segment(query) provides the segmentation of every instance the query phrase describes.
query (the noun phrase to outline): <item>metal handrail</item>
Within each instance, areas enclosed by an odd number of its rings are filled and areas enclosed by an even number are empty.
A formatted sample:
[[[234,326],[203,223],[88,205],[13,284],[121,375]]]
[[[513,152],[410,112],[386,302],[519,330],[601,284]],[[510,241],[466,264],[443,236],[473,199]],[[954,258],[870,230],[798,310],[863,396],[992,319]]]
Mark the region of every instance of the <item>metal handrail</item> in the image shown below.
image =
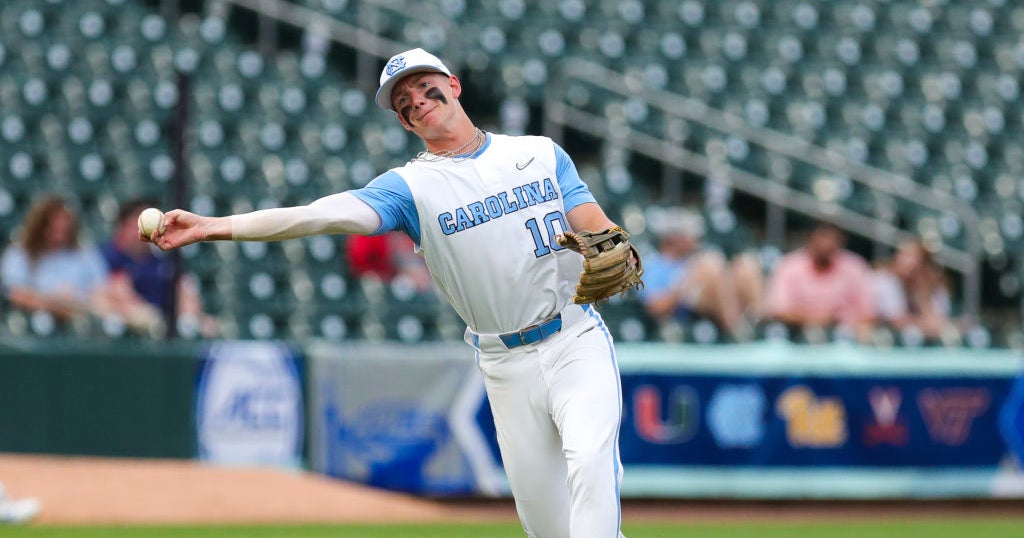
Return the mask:
[[[435,2],[424,2],[417,0],[360,0],[364,3],[382,10],[387,10],[397,15],[423,23],[440,27],[445,36],[445,42],[443,58],[447,62],[456,63],[463,58],[464,54],[457,45],[447,38],[458,35],[459,29],[453,20],[444,14],[439,4]]]
[[[317,11],[283,0],[218,0],[223,2],[247,9],[290,25],[305,29],[314,28],[318,31],[325,33],[327,37],[336,42],[373,55],[385,59],[405,48],[405,44],[380,36],[375,33],[349,24]]]
[[[359,52],[383,59],[389,58],[396,53],[411,48],[408,44],[390,39],[340,20],[331,16],[286,0],[216,0],[225,3],[251,10],[262,16],[303,29],[312,29],[332,41],[352,48]],[[440,11],[440,7],[432,3],[421,4],[404,0],[363,0],[361,5],[414,19],[422,23],[441,27],[446,37],[445,56],[450,63],[461,58],[455,45],[446,38],[457,33],[456,25]],[[364,90],[370,92],[376,87],[376,65],[368,65],[360,55],[359,84]]]
[[[697,100],[681,95],[651,88],[599,64],[581,59],[566,62],[565,77],[585,81],[626,97],[638,98],[670,115],[737,136],[774,152],[830,171],[866,185],[871,189],[935,209],[954,213],[964,224],[966,252],[946,246],[937,255],[937,261],[964,274],[964,308],[967,314],[977,314],[980,304],[980,262],[982,258],[978,214],[969,204],[945,192],[922,185],[908,178],[854,161],[839,153],[784,133],[750,125],[740,117],[712,108]],[[884,221],[856,213],[833,203],[824,203],[810,195],[742,170],[712,162],[706,157],[630,129],[626,144],[634,151],[696,173],[730,180],[737,188],[788,209],[832,221],[845,228],[870,235],[883,243],[893,245],[913,235]],[[300,28],[315,28],[333,41],[381,58],[387,58],[407,45],[284,0],[220,0]],[[606,138],[611,123],[549,98],[544,110],[550,120]],[[407,3],[402,0],[367,0],[368,5],[402,12]],[[603,121],[600,130],[590,127]]]
[[[567,63],[564,75],[567,80],[578,79],[630,99],[638,99],[666,114],[736,136],[778,154],[822,168],[860,183],[873,190],[929,208],[954,213],[964,222],[965,250],[945,246],[935,256],[940,264],[964,274],[963,298],[965,313],[976,315],[980,308],[980,264],[982,257],[978,213],[972,206],[948,193],[915,182],[911,179],[855,161],[839,153],[784,133],[748,124],[743,118],[712,108],[697,100],[678,94],[646,87],[639,81],[590,61],[576,60]],[[831,221],[844,228],[873,238],[892,247],[914,235],[880,219],[859,214],[834,203],[823,202],[810,195],[764,177],[711,160],[707,157],[619,124],[614,124],[616,130],[627,129],[628,134],[621,142],[634,151],[700,175],[728,180],[738,189],[790,210]],[[548,94],[545,110],[548,120],[604,139],[614,123],[565,104],[564,99]]]
[[[861,230],[868,230],[872,237],[892,246],[912,237],[911,233],[883,221],[862,215],[835,203],[825,202],[803,191],[770,180],[764,176],[731,167],[723,174],[723,168],[706,156],[628,127],[616,124],[611,120],[559,102],[550,102],[549,120],[569,126],[593,136],[600,136],[613,128],[620,131],[621,141],[631,150],[696,174],[729,179],[735,188],[768,201],[812,217],[825,217],[836,220],[842,227]],[[955,249],[948,249],[946,262],[959,271],[967,271],[974,261],[968,253]]]
[[[872,188],[901,198],[912,199],[924,205],[950,210],[963,219],[966,228],[977,233],[979,218],[972,206],[948,193],[919,183],[905,177],[855,161],[833,150],[814,145],[803,139],[781,132],[751,125],[742,118],[710,107],[700,101],[683,95],[645,87],[636,80],[626,78],[621,74],[589,61],[569,63],[567,74],[625,96],[640,97],[656,107],[688,120],[698,122],[720,131],[736,135],[778,153],[845,175]]]

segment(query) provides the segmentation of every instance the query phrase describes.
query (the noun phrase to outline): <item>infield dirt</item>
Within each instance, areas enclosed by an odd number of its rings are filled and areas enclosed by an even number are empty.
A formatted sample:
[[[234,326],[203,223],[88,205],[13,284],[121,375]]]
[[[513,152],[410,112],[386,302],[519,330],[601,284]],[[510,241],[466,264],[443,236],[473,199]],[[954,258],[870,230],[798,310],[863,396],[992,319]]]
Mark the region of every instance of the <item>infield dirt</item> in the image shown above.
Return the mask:
[[[452,509],[437,503],[335,480],[307,472],[210,466],[190,461],[143,460],[9,455],[0,455],[0,478],[12,497],[38,497],[43,505],[37,524],[211,524],[252,523],[433,522],[451,521]]]
[[[0,454],[0,479],[12,497],[38,497],[44,506],[36,525],[170,525],[332,523],[418,523],[516,521],[514,507],[509,499],[481,499],[434,501],[368,487],[307,472],[213,466],[191,461],[144,460]],[[740,501],[698,501],[626,500],[623,506],[624,521],[707,522],[755,521],[853,521],[956,517],[1003,518],[1024,519],[1024,502],[987,500],[931,502],[879,501],[862,502]]]

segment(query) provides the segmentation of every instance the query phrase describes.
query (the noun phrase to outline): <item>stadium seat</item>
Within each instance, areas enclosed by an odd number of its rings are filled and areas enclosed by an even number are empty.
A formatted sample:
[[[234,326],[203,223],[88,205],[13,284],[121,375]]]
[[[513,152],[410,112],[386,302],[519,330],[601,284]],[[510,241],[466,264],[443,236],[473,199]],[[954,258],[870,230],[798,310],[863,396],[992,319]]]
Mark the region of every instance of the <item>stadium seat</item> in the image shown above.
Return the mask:
[[[561,85],[562,65],[578,58],[596,61],[651,89],[662,89],[695,98],[757,126],[782,131],[958,196],[984,213],[986,252],[1020,258],[1019,176],[1024,172],[1024,157],[1017,146],[1024,128],[1024,110],[1019,103],[1024,57],[1019,10],[1012,2],[971,3],[898,1],[724,0],[712,3],[693,0],[435,2],[412,14],[390,6],[344,0],[296,0],[298,4],[399,42],[422,44],[432,51],[460,51],[449,60],[465,80],[492,81],[480,102],[511,103],[534,114],[556,86],[572,106],[705,155],[720,156],[733,167],[792,186],[860,212],[879,211],[888,201],[844,177],[803,165],[736,136],[663,114],[637,98],[623,97],[578,80]],[[153,3],[134,0],[0,1],[0,111],[0,175],[0,235],[12,230],[23,205],[44,181],[92,201],[135,194],[162,195],[175,172],[170,146],[170,121],[184,96],[193,106],[189,153],[193,206],[214,213],[306,202],[328,193],[365,185],[382,170],[405,161],[421,145],[375,106],[356,84],[352,64],[318,36],[280,32],[280,50],[267,54],[250,43],[255,36],[238,26],[233,11],[185,9],[170,20]],[[218,266],[267,264],[274,292],[312,298],[312,305],[287,315],[263,308],[226,318],[241,335],[286,337],[290,334],[342,338],[458,338],[458,323],[421,318],[417,303],[401,300],[401,291],[384,289],[382,295],[349,278],[339,259],[340,242],[298,241],[302,255],[277,247],[237,249],[196,248],[185,262],[218,298],[219,311],[237,307],[253,291],[214,275]],[[574,154],[613,215],[656,201],[668,176],[611,144],[601,143]],[[953,247],[967,240],[958,219],[911,203],[893,203],[896,219]],[[706,217],[717,224],[714,240],[733,250],[758,240],[744,235],[743,217],[726,191],[722,202],[708,203]],[[636,316],[635,305],[615,303],[606,310],[623,338],[657,339],[659,330]],[[175,71],[192,74],[193,94],[179,96]],[[675,333],[690,341],[709,332],[688,325]],[[961,341],[974,346],[985,339],[965,332]],[[391,303],[396,307],[370,313],[368,305]],[[88,219],[100,228],[106,218],[97,211]]]

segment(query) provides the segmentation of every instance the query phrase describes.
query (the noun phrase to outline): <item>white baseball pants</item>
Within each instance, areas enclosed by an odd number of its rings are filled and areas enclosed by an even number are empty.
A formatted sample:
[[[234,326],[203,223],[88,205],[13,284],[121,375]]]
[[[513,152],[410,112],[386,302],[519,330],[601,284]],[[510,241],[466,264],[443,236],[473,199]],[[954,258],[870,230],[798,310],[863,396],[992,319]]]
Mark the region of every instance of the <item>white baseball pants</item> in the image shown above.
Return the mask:
[[[619,491],[622,475],[618,444],[622,402],[620,378],[611,336],[596,310],[571,305],[563,310],[563,326],[560,332],[539,343],[509,349],[481,341],[478,358],[496,427],[498,444],[522,525],[530,538],[622,538]]]

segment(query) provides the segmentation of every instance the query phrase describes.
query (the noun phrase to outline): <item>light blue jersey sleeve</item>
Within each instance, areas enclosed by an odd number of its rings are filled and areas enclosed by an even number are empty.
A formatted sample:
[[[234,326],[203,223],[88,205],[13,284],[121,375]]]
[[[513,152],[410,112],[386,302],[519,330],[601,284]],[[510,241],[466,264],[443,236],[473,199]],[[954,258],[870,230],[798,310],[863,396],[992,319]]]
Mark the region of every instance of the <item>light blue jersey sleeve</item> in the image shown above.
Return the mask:
[[[556,163],[556,176],[559,187],[562,194],[565,214],[581,204],[595,202],[595,198],[581,178],[574,163],[565,151],[558,144],[554,144]]]
[[[373,233],[376,235],[395,230],[404,231],[418,247],[420,243],[420,229],[418,213],[411,191],[405,181],[398,173],[389,170],[375,178],[363,188],[349,191],[359,199],[369,205],[377,212],[381,219],[381,226]]]

